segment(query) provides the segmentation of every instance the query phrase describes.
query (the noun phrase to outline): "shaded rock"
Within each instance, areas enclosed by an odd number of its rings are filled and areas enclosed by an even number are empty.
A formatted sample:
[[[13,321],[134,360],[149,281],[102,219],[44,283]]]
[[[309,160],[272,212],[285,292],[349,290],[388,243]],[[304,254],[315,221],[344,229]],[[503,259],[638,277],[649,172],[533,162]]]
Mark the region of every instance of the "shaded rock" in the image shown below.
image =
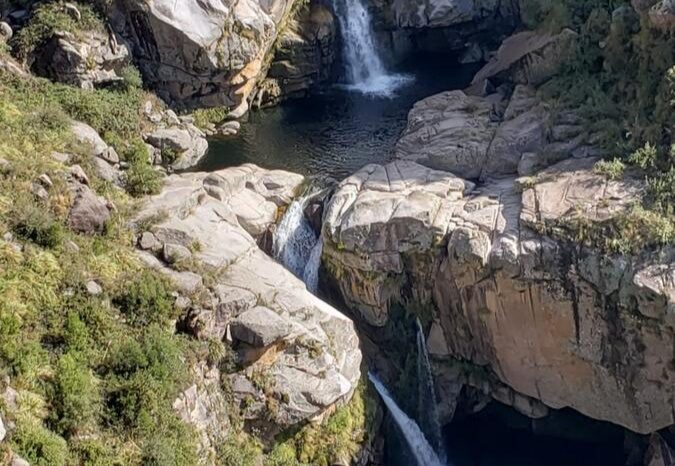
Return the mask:
[[[6,41],[10,40],[13,36],[13,32],[11,26],[7,23],[3,21],[0,21],[0,37],[5,41]]]
[[[649,11],[649,21],[656,27],[665,31],[672,31],[675,27],[675,2],[672,0],[661,0],[652,7]]]
[[[74,232],[90,234],[103,232],[106,224],[110,217],[110,212],[105,202],[100,199],[91,189],[84,185],[80,185],[75,191],[73,203],[68,215],[68,225]]]
[[[115,34],[106,34],[92,31],[82,33],[77,36],[64,32],[57,32],[50,38],[40,44],[33,52],[29,60],[30,67],[37,74],[56,81],[88,89],[124,80],[120,75],[122,69],[131,63],[129,51],[124,43]],[[65,9],[70,12],[77,11],[76,7],[71,4],[66,4]]]
[[[663,438],[660,434],[655,433],[650,436],[649,442],[649,446],[645,455],[644,466],[669,466],[675,464],[675,451]]]
[[[336,21],[331,11],[327,6],[317,3],[311,3],[309,7],[302,10],[297,18],[293,18],[288,27],[284,29],[278,40],[279,45],[265,80],[261,84],[253,102],[256,107],[275,105],[286,99],[304,97],[317,85],[329,79],[335,53]]]
[[[515,34],[504,41],[495,55],[473,78],[472,84],[478,83],[488,79],[507,80],[516,83],[523,84],[538,85],[550,79],[558,70],[577,35],[573,30],[565,29],[561,33],[554,35],[538,31],[526,31]]]
[[[81,166],[76,164],[68,168],[69,174],[77,181],[85,185],[89,185],[89,179],[84,171]]]

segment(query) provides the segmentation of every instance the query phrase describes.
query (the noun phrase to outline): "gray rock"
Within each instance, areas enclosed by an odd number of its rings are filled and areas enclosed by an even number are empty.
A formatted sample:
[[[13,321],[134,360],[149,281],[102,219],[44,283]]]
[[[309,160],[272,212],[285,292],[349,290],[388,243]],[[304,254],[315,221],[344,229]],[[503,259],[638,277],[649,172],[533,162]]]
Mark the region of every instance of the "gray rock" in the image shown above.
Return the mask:
[[[90,234],[97,233],[102,233],[106,224],[110,217],[110,212],[105,202],[100,199],[91,189],[84,185],[80,185],[76,190],[74,200],[68,216],[68,225],[74,232]]]
[[[72,155],[70,154],[58,152],[52,152],[51,157],[55,160],[59,162],[64,164],[68,164],[71,160],[72,159]]]
[[[292,327],[289,321],[288,321],[269,309],[261,306],[258,306],[244,312],[231,322],[230,326],[230,330],[232,337],[235,341],[240,341],[255,347],[264,348],[282,339],[290,334]]]
[[[96,131],[90,126],[84,123],[75,121],[71,125],[72,131],[76,139],[81,143],[89,145],[92,149],[92,155],[97,156],[101,156],[108,147],[108,146]]]
[[[12,166],[10,162],[4,158],[0,157],[0,174],[4,174],[8,173],[12,170]]]
[[[49,194],[42,184],[36,183],[32,183],[31,186],[31,191],[34,196],[43,201],[48,199],[49,195]]]
[[[144,250],[153,250],[157,248],[161,245],[157,240],[155,236],[151,232],[143,232],[139,240],[139,247]]]
[[[0,442],[2,442],[4,440],[7,433],[7,431],[5,427],[1,416],[0,419]]]
[[[217,130],[219,134],[224,136],[237,134],[239,132],[241,125],[238,121],[228,121],[219,126]]]
[[[11,461],[10,466],[30,466],[30,464],[24,459],[15,454],[14,454]]]
[[[65,3],[63,6],[64,11],[73,19],[76,21],[80,21],[81,19],[81,14],[77,6],[72,3]]]
[[[46,189],[52,188],[53,184],[53,183],[51,179],[48,175],[43,173],[43,174],[39,175],[36,181]]]
[[[119,163],[120,161],[119,157],[117,153],[113,147],[107,147],[99,156],[100,158],[113,165]]]
[[[183,262],[191,258],[192,254],[188,248],[184,246],[178,244],[174,244],[166,243],[163,248],[163,256],[164,260],[170,264],[174,264],[176,263]]]
[[[184,169],[194,165],[205,155],[208,149],[208,143],[204,137],[198,133],[197,129],[191,126],[181,127],[161,128],[146,136],[146,141],[153,146],[161,151],[168,150],[175,152],[178,156],[177,160],[171,165],[177,169]]]

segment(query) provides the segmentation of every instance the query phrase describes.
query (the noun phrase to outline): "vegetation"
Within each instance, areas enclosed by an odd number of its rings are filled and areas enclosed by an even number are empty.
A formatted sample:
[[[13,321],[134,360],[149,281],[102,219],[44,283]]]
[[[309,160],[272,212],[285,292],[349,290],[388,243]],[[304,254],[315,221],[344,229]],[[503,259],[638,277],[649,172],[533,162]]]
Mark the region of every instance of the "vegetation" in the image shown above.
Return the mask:
[[[170,321],[176,316],[171,282],[143,268],[134,254],[133,237],[125,226],[135,206],[132,197],[97,177],[89,162],[90,149],[74,141],[70,129],[70,119],[82,120],[98,130],[129,164],[127,175],[128,191],[135,196],[158,191],[162,180],[151,167],[146,147],[139,138],[142,124],[140,108],[146,97],[136,70],[128,69],[128,86],[93,91],[83,90],[35,78],[26,79],[0,72],[0,215],[0,245],[0,380],[7,378],[18,395],[16,404],[2,406],[3,419],[16,424],[5,444],[33,465],[197,465],[195,436],[176,415],[171,404],[187,380],[187,364],[194,349],[188,341],[175,334]],[[113,202],[117,207],[102,236],[77,235],[65,226],[72,199],[62,164],[50,155],[54,152],[67,153],[86,170],[93,189]],[[25,55],[55,28],[74,31],[75,25],[58,2],[40,4],[34,20],[16,36],[15,51]],[[53,182],[46,200],[31,194],[32,183],[45,172]],[[79,5],[82,16],[76,27],[100,28],[90,7]],[[99,295],[88,295],[85,284],[94,279],[105,290]],[[0,393],[8,388],[0,382]],[[0,458],[6,453],[1,446]]]
[[[675,220],[675,150],[672,132],[675,122],[675,33],[654,28],[648,17],[637,15],[627,2],[616,0],[528,0],[522,4],[524,15],[529,25],[555,32],[569,26],[580,33],[579,37],[561,73],[542,87],[543,96],[561,106],[579,110],[590,124],[590,132],[600,135],[609,159],[596,165],[596,171],[612,179],[620,179],[626,167],[636,167],[643,171],[648,190],[642,204],[614,221],[612,227],[602,226],[603,232],[614,236],[602,239],[604,245],[625,247],[625,243],[635,243],[631,250],[675,242],[673,227]],[[657,230],[637,234],[642,227]]]

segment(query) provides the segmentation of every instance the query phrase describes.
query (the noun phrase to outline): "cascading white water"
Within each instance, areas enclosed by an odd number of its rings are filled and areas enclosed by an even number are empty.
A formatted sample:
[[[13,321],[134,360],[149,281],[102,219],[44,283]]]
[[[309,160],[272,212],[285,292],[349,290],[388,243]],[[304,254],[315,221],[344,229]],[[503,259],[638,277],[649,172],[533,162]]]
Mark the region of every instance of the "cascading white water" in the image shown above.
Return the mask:
[[[440,420],[439,421],[437,402],[432,371],[426,344],[426,340],[421,323],[417,319],[417,334],[416,339],[418,355],[417,365],[418,377],[418,398],[419,402],[418,411],[418,417],[421,429],[425,432],[439,457],[445,462],[447,458],[445,451]]]
[[[305,282],[309,291],[316,293],[318,289],[318,272],[322,250],[322,240],[318,238],[305,216],[304,211],[310,196],[304,196],[292,202],[275,231],[274,237],[273,256],[290,271]]]
[[[394,90],[411,79],[407,76],[392,74],[388,74],[375,46],[369,13],[360,0],[334,0],[334,5],[340,26],[343,45],[343,52],[350,89],[366,94],[386,96],[392,94]]]
[[[389,393],[387,389],[377,377],[371,373],[367,375],[382,398],[396,424],[399,428],[405,440],[417,463],[417,466],[445,466],[425,437],[422,431],[417,424],[400,409]]]

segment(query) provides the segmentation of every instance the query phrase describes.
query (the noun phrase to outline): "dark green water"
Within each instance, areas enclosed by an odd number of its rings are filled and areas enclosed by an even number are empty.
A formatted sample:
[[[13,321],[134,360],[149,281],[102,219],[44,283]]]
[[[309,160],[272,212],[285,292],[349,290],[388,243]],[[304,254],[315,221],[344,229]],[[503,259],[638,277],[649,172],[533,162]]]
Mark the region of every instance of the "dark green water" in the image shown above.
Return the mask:
[[[392,97],[380,97],[368,96],[336,86],[330,86],[309,98],[288,102],[275,108],[251,112],[237,136],[210,140],[210,151],[196,169],[209,171],[245,163],[254,163],[265,168],[284,169],[308,175],[330,176],[339,179],[346,177],[369,163],[385,163],[391,159],[391,151],[405,126],[408,112],[417,100],[447,90],[466,88],[476,70],[477,66],[458,66],[453,57],[432,54],[405,63],[393,72],[409,75],[412,79],[396,91]]]

